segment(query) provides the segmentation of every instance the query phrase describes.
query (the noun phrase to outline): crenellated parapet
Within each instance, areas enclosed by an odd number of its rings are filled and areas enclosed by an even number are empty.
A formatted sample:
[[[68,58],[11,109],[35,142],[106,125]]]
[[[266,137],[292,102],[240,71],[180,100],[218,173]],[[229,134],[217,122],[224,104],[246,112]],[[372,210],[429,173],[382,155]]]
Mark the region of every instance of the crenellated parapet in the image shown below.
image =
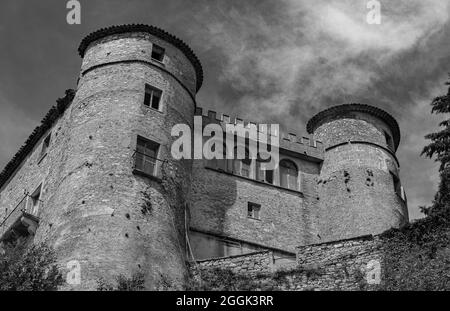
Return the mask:
[[[253,125],[258,129],[258,135],[269,135],[278,138],[280,148],[284,150],[319,160],[319,161],[323,159],[323,152],[324,150],[322,142],[314,139],[313,135],[307,134],[297,134],[281,129],[278,130],[267,124],[260,124],[243,119],[237,116],[233,117],[210,110],[204,110],[200,107],[196,107],[195,116],[202,116],[203,126],[211,123],[220,124],[225,132],[227,123],[235,125],[242,124],[245,128],[249,128]]]

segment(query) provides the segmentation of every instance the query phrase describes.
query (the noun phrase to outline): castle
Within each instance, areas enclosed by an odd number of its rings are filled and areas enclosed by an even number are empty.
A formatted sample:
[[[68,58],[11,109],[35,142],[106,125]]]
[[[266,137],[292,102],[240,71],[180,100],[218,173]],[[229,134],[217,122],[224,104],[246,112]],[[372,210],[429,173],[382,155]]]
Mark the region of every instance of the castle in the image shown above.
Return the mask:
[[[392,227],[399,227],[408,222],[406,199],[399,177],[399,164],[395,154],[400,140],[400,130],[394,118],[379,108],[361,104],[348,104],[332,107],[317,114],[307,124],[307,135],[278,132],[280,160],[278,169],[265,171],[260,169],[259,159],[228,160],[174,160],[169,149],[176,138],[171,135],[171,129],[177,124],[193,125],[194,116],[201,116],[204,124],[247,124],[243,120],[203,110],[197,106],[196,95],[204,80],[200,62],[191,49],[178,38],[156,27],[143,25],[122,25],[99,30],[84,38],[78,50],[83,60],[76,91],[69,91],[48,114],[0,175],[0,239],[4,243],[26,236],[36,243],[45,241],[55,249],[61,266],[74,261],[80,264],[82,283],[67,286],[74,289],[95,289],[97,278],[143,271],[151,290],[162,277],[181,284],[187,270],[186,261],[241,255],[269,249],[279,263],[295,262],[295,247],[380,233]]]

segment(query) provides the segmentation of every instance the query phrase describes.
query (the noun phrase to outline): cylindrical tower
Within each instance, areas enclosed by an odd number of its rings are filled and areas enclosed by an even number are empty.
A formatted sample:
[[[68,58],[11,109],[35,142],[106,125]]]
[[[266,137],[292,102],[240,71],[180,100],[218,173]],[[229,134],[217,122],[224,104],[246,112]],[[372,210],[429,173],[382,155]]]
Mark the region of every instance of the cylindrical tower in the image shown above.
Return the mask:
[[[102,29],[87,36],[80,45],[79,52],[83,59],[81,73],[75,98],[70,108],[70,136],[67,142],[67,156],[64,166],[64,177],[57,194],[64,203],[55,222],[55,246],[62,264],[75,260],[81,264],[81,285],[75,289],[95,289],[99,277],[112,281],[114,276],[121,274],[129,277],[134,273],[140,272],[146,275],[147,289],[181,288],[186,273],[185,256],[185,203],[189,194],[192,162],[173,160],[170,150],[172,142],[171,129],[176,124],[187,124],[192,127],[195,108],[195,95],[202,83],[202,70],[200,62],[189,47],[179,39],[153,26],[139,25],[125,25]]]
[[[323,142],[325,153],[318,183],[319,230],[322,241],[331,241],[355,237],[370,234],[378,234],[392,227],[399,227],[408,221],[408,216],[404,191],[400,184],[399,173],[399,164],[395,154],[400,140],[400,131],[396,120],[386,112],[375,107],[359,104],[347,104],[327,109],[314,116],[307,124],[308,133],[313,133],[316,139]]]

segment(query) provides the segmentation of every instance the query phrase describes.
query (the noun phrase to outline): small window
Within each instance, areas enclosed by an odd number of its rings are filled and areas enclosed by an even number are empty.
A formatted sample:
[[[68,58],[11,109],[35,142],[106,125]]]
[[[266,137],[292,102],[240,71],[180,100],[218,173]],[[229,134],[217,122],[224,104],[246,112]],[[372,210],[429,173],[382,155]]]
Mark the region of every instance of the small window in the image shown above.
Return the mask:
[[[43,143],[40,155],[40,159],[41,158],[45,155],[47,154],[48,149],[50,145],[51,139],[51,134],[49,134],[45,139]]]
[[[34,216],[38,216],[39,209],[41,200],[41,191],[42,185],[40,185],[33,193],[30,197],[30,200],[29,207],[26,212]]]
[[[391,172],[391,177],[392,175],[394,189],[395,193],[399,195],[400,197],[404,197],[403,196],[401,184],[399,179],[396,175]]]
[[[156,165],[158,160],[157,158],[159,150],[160,145],[150,140],[143,138],[139,136],[137,140],[137,145],[135,155],[135,169],[141,172],[145,173],[149,175],[156,176]]]
[[[265,180],[267,183],[274,184],[274,177],[273,170],[266,170],[265,173]]]
[[[386,143],[389,148],[393,148],[393,141],[391,136],[385,131],[384,132]]]
[[[151,54],[152,59],[156,60],[160,62],[163,62],[165,52],[164,48],[161,47],[155,44],[153,44],[152,51],[152,56]]]
[[[248,215],[247,213],[248,218],[250,218],[260,220],[260,215],[261,205],[255,203],[249,202],[248,203]]]
[[[158,110],[160,110],[160,103],[162,95],[162,91],[158,89],[147,84],[146,84],[145,88],[145,92],[144,105],[152,108]]]

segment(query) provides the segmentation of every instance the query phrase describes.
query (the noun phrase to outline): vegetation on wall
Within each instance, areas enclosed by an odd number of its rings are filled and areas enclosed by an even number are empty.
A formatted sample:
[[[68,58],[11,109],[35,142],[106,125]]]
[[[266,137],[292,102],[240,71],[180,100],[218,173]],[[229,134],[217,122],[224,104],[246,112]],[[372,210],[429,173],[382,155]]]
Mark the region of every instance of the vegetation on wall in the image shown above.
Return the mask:
[[[422,290],[426,291],[437,290],[450,290],[450,219],[437,216],[428,216],[428,217],[411,224],[401,229],[393,230],[384,233],[385,242],[384,247],[384,264],[383,283],[382,290]]]
[[[12,245],[4,245],[0,252],[0,291],[52,291],[57,290],[60,285],[64,282],[62,275],[56,264],[56,257],[52,249],[43,244],[30,246],[24,241],[19,241]]]
[[[115,283],[110,283],[105,280],[101,278],[97,280],[97,290],[100,291],[141,291],[145,290],[145,277],[143,273],[135,273],[129,278],[123,275],[119,275],[115,277]]]
[[[425,137],[432,142],[423,149],[421,154],[434,159],[441,164],[439,168],[440,180],[439,187],[431,206],[420,208],[428,216],[401,229],[388,231],[383,235],[386,240],[385,251],[384,290],[450,290],[450,164],[450,119],[446,119],[438,125],[443,128],[439,132],[429,134]],[[436,97],[431,104],[433,114],[450,114],[450,87],[446,95]],[[450,85],[450,81],[445,84]]]

